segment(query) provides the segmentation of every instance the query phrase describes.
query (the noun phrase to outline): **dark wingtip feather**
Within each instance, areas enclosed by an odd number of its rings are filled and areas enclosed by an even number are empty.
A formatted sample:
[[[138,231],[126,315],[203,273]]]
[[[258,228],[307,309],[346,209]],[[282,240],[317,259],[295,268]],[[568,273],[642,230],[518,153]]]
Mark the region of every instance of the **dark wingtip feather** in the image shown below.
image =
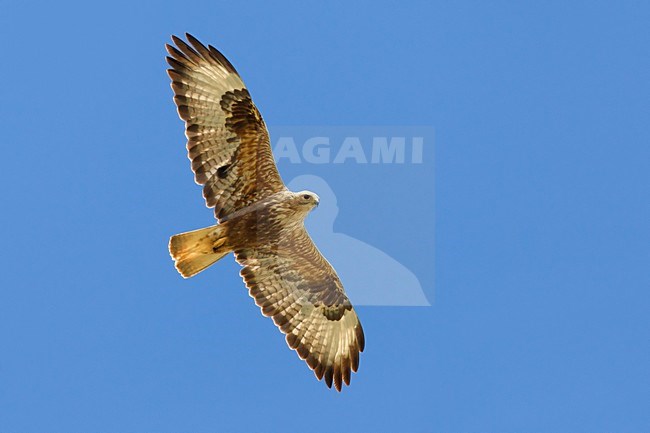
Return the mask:
[[[211,45],[208,45],[208,48],[212,57],[220,63],[230,72],[239,75],[235,68],[232,64],[221,52]]]
[[[351,356],[350,362],[352,370],[352,371],[356,372],[358,370],[359,362],[359,352],[353,348],[350,352]]]
[[[349,386],[351,381],[351,370],[349,364],[346,362],[342,371],[343,373],[343,380],[345,384]],[[348,361],[347,358],[346,361]]]
[[[355,328],[356,337],[358,342],[359,348],[360,351],[363,352],[365,347],[365,338],[363,330],[360,321]]]
[[[200,52],[201,51],[208,51],[207,49],[199,40],[189,33],[185,33],[186,38],[195,49]]]
[[[325,371],[324,376],[326,385],[330,388],[332,387],[333,377],[333,370],[332,366],[328,366]]]
[[[350,383],[351,370],[350,367],[350,358],[347,356],[343,356],[341,359],[341,374],[343,382],[347,385],[351,384]],[[353,348],[349,348],[349,351],[354,349]]]
[[[181,62],[188,62],[189,60],[185,54],[184,54],[175,47],[168,44],[166,44],[166,49],[170,56]]]
[[[333,376],[335,389],[340,392],[342,388],[342,374],[341,369],[339,364],[335,364],[334,369]]]
[[[169,54],[179,60],[183,60],[197,64],[202,59],[209,61],[212,60],[219,64],[229,72],[239,75],[235,68],[232,64],[221,52],[211,45],[206,46],[190,33],[184,33],[189,44],[179,37],[175,35],[170,35],[175,47],[166,43],[166,48]]]
[[[189,45],[183,40],[175,36],[172,36],[174,43],[180,52],[182,52],[184,58],[195,64],[200,64],[202,57],[196,50]]]
[[[172,34],[171,37],[171,38],[175,45],[178,45],[179,41],[182,42],[183,42],[181,38],[177,36]]]
[[[180,61],[170,56],[167,56],[166,59],[167,62],[176,72],[187,71],[187,67]]]
[[[191,33],[187,32],[185,32],[185,36],[188,41],[193,45],[195,44],[202,45],[201,42],[199,42],[197,38],[192,35]]]

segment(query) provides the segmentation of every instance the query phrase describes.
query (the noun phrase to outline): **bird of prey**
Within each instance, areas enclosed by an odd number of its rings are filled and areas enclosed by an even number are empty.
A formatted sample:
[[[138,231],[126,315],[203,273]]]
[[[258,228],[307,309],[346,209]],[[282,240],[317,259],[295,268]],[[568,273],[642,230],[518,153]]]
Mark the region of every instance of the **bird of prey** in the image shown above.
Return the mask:
[[[280,331],[286,335],[286,342],[328,386],[341,390],[343,384],[350,384],[351,372],[358,369],[360,352],[364,350],[364,333],[360,322],[334,269],[318,250],[305,229],[304,219],[319,203],[319,196],[309,191],[292,192],[287,189],[280,176],[274,161],[267,128],[246,87],[232,64],[213,46],[205,46],[190,34],[186,34],[187,42],[172,35],[174,46],[167,44],[169,75],[179,116],[184,121],[188,155],[196,183],[203,186],[203,193],[207,206],[214,209],[217,225],[172,236],[169,242],[169,250],[178,271],[185,279],[194,276],[231,252],[242,268],[240,273],[250,294],[265,316],[270,316]]]

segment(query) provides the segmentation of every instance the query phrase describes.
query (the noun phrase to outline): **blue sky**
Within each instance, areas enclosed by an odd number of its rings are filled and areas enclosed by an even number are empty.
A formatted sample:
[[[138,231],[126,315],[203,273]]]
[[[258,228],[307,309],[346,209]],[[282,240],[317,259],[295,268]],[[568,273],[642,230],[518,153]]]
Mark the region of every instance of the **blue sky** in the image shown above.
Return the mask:
[[[0,2],[2,101],[0,105],[3,266],[0,275],[0,432],[250,432],[254,431],[563,432],[646,432],[650,426],[649,340],[650,260],[649,6],[643,2],[425,2],[402,6],[374,2],[235,6],[233,2]],[[185,30],[222,50],[240,71],[268,125],[433,126],[436,150],[427,146],[423,165],[281,165],[285,179],[310,173],[324,178],[336,193],[339,211],[334,229],[388,253],[416,274],[432,307],[359,307],[368,343],[351,387],[339,395],[318,383],[248,296],[230,258],[187,282],[178,276],[165,249],[169,235],[213,223],[191,176],[166,71],[164,44]]]

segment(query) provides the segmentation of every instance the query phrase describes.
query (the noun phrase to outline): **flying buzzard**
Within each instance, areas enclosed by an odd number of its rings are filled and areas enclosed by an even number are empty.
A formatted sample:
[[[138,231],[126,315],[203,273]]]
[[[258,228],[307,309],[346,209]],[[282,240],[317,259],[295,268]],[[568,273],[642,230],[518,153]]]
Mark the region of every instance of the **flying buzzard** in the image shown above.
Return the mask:
[[[274,162],[267,128],[240,76],[230,62],[212,46],[206,47],[193,36],[186,34],[188,43],[173,35],[174,46],[166,45],[172,89],[180,118],[185,121],[188,153],[196,183],[203,185],[203,193],[207,206],[213,208],[219,225],[171,236],[169,250],[178,271],[186,278],[194,276],[231,252],[242,267],[241,274],[250,294],[265,316],[271,316],[275,324],[286,336],[287,343],[331,389],[332,383],[339,392],[344,384],[350,385],[351,371],[358,371],[359,353],[364,350],[364,334],[358,318],[335,271],[313,243],[304,226],[304,218],[319,204],[319,197],[310,191],[292,192],[285,187]]]

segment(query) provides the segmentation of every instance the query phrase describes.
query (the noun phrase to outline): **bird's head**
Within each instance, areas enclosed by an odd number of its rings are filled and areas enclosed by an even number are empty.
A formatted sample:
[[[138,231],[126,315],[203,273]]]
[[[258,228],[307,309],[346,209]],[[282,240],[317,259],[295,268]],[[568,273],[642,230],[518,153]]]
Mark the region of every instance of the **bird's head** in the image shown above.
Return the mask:
[[[310,191],[301,191],[294,194],[294,204],[297,208],[306,213],[310,211],[314,208],[318,206],[320,199],[318,195]]]

